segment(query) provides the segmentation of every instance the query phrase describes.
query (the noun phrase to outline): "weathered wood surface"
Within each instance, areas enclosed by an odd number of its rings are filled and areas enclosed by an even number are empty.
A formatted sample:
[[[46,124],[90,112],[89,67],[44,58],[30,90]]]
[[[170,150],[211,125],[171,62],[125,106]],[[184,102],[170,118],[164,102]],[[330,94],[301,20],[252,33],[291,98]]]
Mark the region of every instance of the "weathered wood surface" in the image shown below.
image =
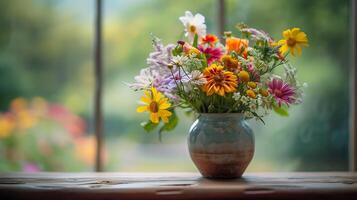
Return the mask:
[[[357,173],[246,173],[242,179],[228,180],[212,180],[201,178],[198,174],[190,173],[39,173],[35,174],[17,173],[10,174],[0,174],[0,199],[48,199],[52,200],[59,199],[121,199],[138,199],[142,200],[151,199],[305,199],[357,199]]]

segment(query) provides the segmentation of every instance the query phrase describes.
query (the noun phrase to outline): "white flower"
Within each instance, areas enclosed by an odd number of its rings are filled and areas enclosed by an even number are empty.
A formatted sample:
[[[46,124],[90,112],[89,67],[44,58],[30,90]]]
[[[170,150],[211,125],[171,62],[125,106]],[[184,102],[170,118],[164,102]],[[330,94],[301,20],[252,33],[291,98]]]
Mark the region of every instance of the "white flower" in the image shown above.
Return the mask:
[[[206,80],[201,72],[197,70],[195,70],[191,72],[190,75],[191,80],[192,84],[197,85],[202,85],[206,84],[207,80]]]
[[[255,100],[255,104],[260,105],[262,104],[262,96],[259,94],[258,94]]]
[[[245,96],[242,96],[240,100],[241,101],[243,105],[245,105],[249,104],[250,100],[251,99]]]
[[[183,66],[187,63],[189,58],[186,56],[181,56],[180,55],[172,57],[171,61],[173,61],[171,62],[177,66]]]
[[[179,19],[183,24],[185,27],[185,36],[188,37],[189,41],[192,42],[193,42],[195,34],[197,34],[199,38],[204,37],[206,34],[206,30],[205,19],[203,15],[199,14],[196,14],[194,17],[193,15],[190,11],[186,11],[185,14],[185,16],[179,17]]]
[[[149,68],[143,68],[145,69],[141,69],[140,74],[136,76],[134,78],[136,82],[132,83],[133,84],[128,84],[130,88],[131,88],[134,90],[140,90],[145,89],[151,87],[152,84],[156,78],[156,73],[154,72]]]
[[[241,96],[240,92],[237,92],[233,94],[232,98],[237,101],[239,101],[241,97]]]

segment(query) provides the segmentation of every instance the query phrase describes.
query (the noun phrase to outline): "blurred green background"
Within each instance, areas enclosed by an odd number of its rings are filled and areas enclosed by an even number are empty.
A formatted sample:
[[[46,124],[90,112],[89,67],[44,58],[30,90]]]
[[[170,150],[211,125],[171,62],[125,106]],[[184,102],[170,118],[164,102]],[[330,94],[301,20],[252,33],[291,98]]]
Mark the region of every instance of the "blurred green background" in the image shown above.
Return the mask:
[[[93,69],[94,25],[94,1],[86,0],[73,1],[69,0],[1,0],[0,6],[0,171],[87,171],[93,169],[94,152],[93,121],[93,100],[94,82]],[[303,104],[290,109],[290,115],[287,119],[273,114],[266,118],[266,126],[251,119],[250,123],[256,134],[256,154],[247,171],[339,171],[348,169],[349,68],[351,52],[350,0],[301,0],[297,1],[273,0],[263,2],[259,0],[226,0],[226,13],[227,23],[225,29],[234,31],[235,24],[245,21],[249,26],[264,30],[277,39],[281,38],[281,32],[287,28],[300,27],[309,37],[310,45],[299,58],[291,58],[292,63],[298,68],[300,80],[308,83]],[[217,34],[217,0],[120,0],[104,0],[104,75],[105,79],[104,98],[105,128],[105,171],[196,171],[190,159],[186,147],[186,138],[192,119],[180,113],[180,123],[175,131],[164,134],[162,143],[158,142],[157,134],[153,133],[147,134],[138,124],[148,116],[135,113],[138,98],[141,94],[131,91],[124,83],[133,81],[133,77],[146,65],[146,58],[151,51],[151,33],[161,38],[165,44],[174,43],[182,37],[183,26],[178,19],[187,10],[204,14],[209,32]]]

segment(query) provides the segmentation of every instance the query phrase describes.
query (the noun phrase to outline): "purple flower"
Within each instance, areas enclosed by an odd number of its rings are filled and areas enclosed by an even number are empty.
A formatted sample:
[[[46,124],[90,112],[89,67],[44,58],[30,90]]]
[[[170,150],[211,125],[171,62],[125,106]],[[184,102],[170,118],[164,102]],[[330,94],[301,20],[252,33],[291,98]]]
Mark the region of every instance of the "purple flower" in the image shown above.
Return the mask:
[[[280,107],[284,102],[287,106],[288,105],[295,102],[295,91],[293,87],[279,79],[273,79],[272,81],[268,83],[269,91],[274,97]]]
[[[168,73],[169,71],[167,67],[171,60],[173,55],[172,56],[172,51],[175,46],[174,44],[169,44],[165,46],[164,46],[159,38],[155,37],[153,39],[153,44],[154,50],[151,54],[150,52],[148,59],[147,57],[147,65],[152,69],[153,69],[161,74],[162,73]]]
[[[187,83],[190,79],[182,70],[178,70],[174,72],[173,71],[173,76],[172,74],[164,76],[165,77],[157,77],[157,79],[153,82],[153,86],[160,92],[162,93],[167,97],[174,101],[176,99],[177,99],[175,92],[177,85],[179,85],[182,83]]]

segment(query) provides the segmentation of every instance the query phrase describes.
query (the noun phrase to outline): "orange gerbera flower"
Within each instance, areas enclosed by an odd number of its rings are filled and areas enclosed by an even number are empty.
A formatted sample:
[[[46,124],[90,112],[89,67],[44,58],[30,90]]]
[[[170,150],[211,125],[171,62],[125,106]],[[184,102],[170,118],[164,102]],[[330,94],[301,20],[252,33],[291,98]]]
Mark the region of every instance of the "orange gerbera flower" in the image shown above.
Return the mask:
[[[237,53],[242,54],[245,58],[247,55],[247,48],[249,44],[249,41],[247,39],[243,39],[234,37],[227,37],[226,40],[226,48],[229,53],[233,51],[235,51]]]
[[[229,71],[225,71],[222,66],[217,66],[216,64],[212,64],[212,65],[208,67],[204,70],[203,74],[207,81],[207,82],[203,87],[203,91],[206,92],[207,96],[211,96],[215,93],[221,96],[224,96],[226,92],[227,93],[233,92],[236,91],[237,83],[237,78],[233,73]]]
[[[207,34],[206,36],[201,39],[202,44],[209,44],[209,46],[213,47],[215,43],[219,42],[218,41],[218,37],[215,35],[211,34]]]

